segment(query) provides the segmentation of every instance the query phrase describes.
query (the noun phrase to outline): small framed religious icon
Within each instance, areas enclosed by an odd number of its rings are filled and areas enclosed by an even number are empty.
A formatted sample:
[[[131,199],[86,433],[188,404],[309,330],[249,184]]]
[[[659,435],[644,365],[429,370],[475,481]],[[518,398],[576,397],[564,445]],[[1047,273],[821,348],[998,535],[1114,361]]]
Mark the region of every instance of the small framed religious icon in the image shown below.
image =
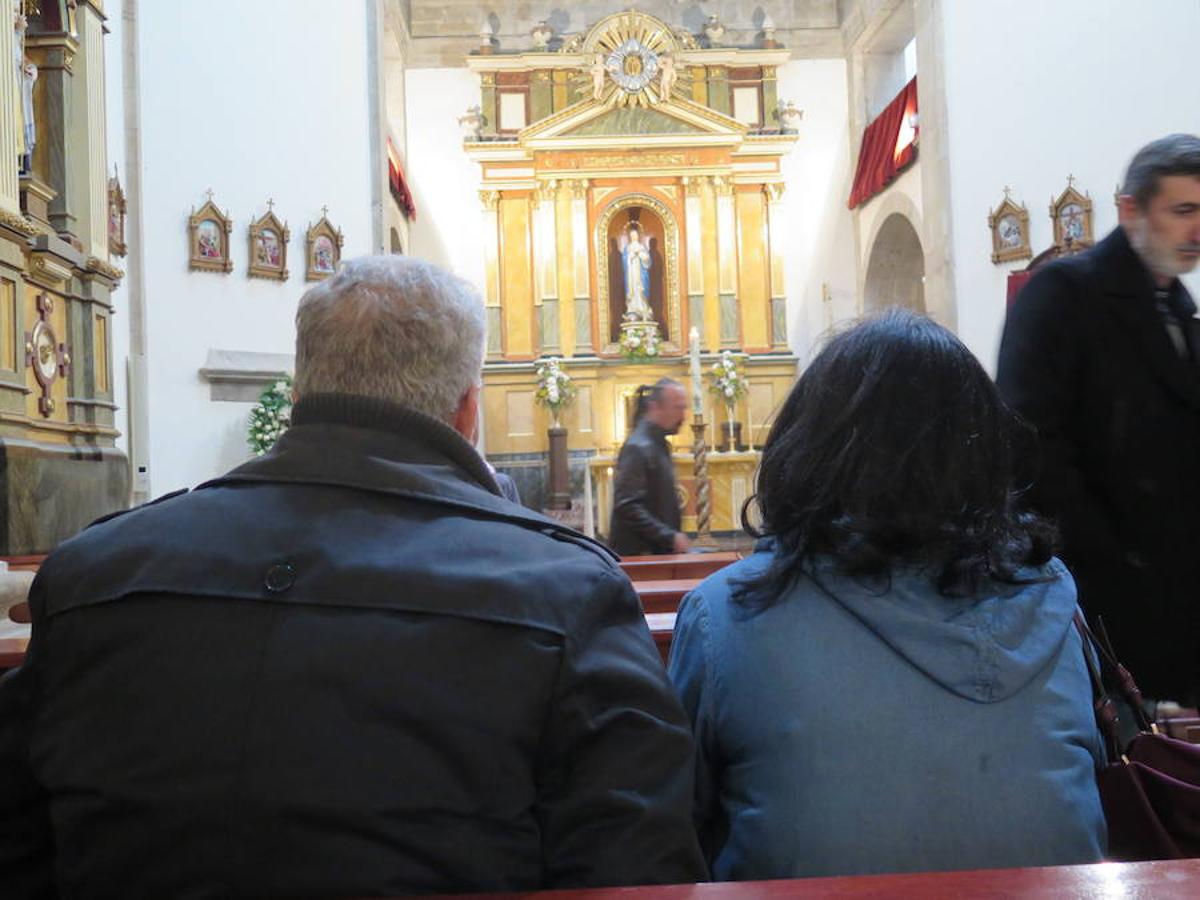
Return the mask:
[[[248,276],[283,281],[288,279],[287,258],[287,251],[290,232],[286,223],[280,221],[273,211],[274,200],[267,200],[268,210],[263,216],[251,223],[249,230],[249,259]]]
[[[223,214],[212,200],[212,190],[208,190],[206,203],[197,211],[193,209],[188,226],[190,255],[188,267],[192,270],[226,272],[232,272],[229,239],[232,229],[232,221],[227,213]]]
[[[1011,189],[1005,186],[1003,199],[997,210],[989,211],[988,225],[992,233],[993,246],[992,261],[997,264],[1010,261],[1028,259],[1032,257],[1028,209],[1023,205],[1017,206],[1010,197]]]
[[[328,208],[324,206],[322,218],[308,229],[306,235],[307,258],[306,267],[306,281],[318,281],[329,277],[336,272],[340,260],[343,237],[342,232],[331,224],[327,217]]]
[[[1093,244],[1092,202],[1090,197],[1077,191],[1074,187],[1074,176],[1069,176],[1067,187],[1059,197],[1051,202],[1050,213],[1053,224],[1054,244],[1063,252],[1068,253]]]
[[[127,205],[125,196],[119,180],[118,172],[114,167],[114,175],[108,180],[108,239],[109,253],[114,256],[123,257],[127,255],[127,246],[125,240],[125,229]]]

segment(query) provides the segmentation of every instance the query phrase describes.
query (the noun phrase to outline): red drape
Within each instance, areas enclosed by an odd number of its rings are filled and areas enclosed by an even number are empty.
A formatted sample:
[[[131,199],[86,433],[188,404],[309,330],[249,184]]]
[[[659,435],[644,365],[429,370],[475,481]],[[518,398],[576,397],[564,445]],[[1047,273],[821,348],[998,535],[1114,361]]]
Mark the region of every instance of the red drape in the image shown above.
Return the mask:
[[[1034,274],[1033,270],[1027,269],[1010,273],[1007,279],[1007,308],[1011,308],[1021,290]]]
[[[416,216],[415,204],[408,188],[398,156],[389,138],[387,146],[389,169],[389,185],[392,196],[396,201],[405,217],[410,220],[415,220]]]
[[[907,118],[918,112],[917,80],[915,76],[865,130],[862,139],[856,172],[848,205],[851,210],[878,193],[895,178],[897,174],[915,158],[916,146],[915,139],[898,146]]]

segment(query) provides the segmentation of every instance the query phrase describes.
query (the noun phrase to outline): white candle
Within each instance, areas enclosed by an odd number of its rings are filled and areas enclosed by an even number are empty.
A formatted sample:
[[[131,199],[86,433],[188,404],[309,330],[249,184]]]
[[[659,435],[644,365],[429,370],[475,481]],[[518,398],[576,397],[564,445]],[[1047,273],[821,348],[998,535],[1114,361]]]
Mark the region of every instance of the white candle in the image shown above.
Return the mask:
[[[690,354],[690,374],[692,385],[692,410],[694,415],[703,415],[703,392],[700,357],[700,335],[697,327],[692,327],[689,334]]]

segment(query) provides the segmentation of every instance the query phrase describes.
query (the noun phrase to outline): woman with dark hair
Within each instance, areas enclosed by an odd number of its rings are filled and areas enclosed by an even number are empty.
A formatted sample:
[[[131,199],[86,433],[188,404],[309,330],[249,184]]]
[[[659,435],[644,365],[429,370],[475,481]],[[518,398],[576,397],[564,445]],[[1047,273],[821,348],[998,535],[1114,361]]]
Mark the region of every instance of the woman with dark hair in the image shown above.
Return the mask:
[[[1014,444],[1028,436],[975,358],[954,335],[926,318],[893,310],[834,337],[793,387],[765,444],[755,496],[763,524],[746,528],[761,539],[752,556],[708,578],[681,603],[669,668],[692,722],[697,743],[697,828],[717,880],[1086,863],[1101,860],[1106,838],[1093,770],[1102,756],[1080,638],[1071,623],[1077,603],[1072,578],[1051,554],[1052,530],[1018,508],[1013,483]]]

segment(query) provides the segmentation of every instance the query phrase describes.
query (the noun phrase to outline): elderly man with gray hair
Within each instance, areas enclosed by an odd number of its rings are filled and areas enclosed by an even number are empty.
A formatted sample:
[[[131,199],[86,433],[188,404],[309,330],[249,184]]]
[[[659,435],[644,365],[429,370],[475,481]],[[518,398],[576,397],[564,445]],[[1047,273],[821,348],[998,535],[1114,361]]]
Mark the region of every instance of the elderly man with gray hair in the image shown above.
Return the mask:
[[[296,401],[292,425],[270,453],[200,487],[94,525],[49,557],[32,589],[33,636],[26,664],[0,684],[0,883],[10,895],[241,896],[363,896],[699,880],[705,875],[691,823],[692,753],[688,728],[650,638],[637,597],[604,547],[501,498],[486,464],[473,448],[484,341],[483,306],[469,284],[411,257],[356,259],[303,296],[297,315]]]

